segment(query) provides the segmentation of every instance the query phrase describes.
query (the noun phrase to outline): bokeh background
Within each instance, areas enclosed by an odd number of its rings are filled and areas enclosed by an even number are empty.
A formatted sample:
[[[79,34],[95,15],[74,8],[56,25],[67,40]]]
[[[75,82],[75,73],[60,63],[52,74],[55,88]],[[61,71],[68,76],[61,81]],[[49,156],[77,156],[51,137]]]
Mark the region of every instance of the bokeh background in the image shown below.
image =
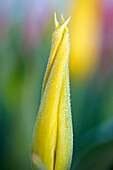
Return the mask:
[[[30,153],[31,140],[33,128],[38,110],[40,102],[42,84],[51,46],[51,36],[54,30],[53,15],[55,10],[57,13],[58,19],[60,22],[60,15],[63,13],[66,20],[70,15],[72,16],[69,25],[71,43],[70,66],[71,98],[74,135],[74,145],[72,166],[72,170],[113,170],[113,0],[30,0],[0,0],[0,170],[31,170]]]

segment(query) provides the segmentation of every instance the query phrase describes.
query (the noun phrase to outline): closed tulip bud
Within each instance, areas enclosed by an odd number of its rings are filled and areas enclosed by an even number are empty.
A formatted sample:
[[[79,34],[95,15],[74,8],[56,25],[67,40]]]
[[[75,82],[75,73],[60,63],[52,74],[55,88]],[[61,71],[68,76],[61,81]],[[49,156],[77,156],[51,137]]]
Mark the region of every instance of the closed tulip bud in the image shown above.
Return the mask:
[[[70,168],[72,158],[73,142],[72,120],[71,115],[70,97],[69,82],[69,66],[70,40],[67,25],[70,19],[64,22],[63,16],[61,16],[62,20],[62,25],[60,26],[56,18],[56,13],[54,16],[56,30],[53,34],[52,39],[52,44],[51,51],[44,79],[42,93],[41,101],[38,114],[35,125],[33,133],[32,143],[31,150],[31,156],[33,169],[37,169],[35,168],[38,167],[38,169],[59,170],[66,170]]]

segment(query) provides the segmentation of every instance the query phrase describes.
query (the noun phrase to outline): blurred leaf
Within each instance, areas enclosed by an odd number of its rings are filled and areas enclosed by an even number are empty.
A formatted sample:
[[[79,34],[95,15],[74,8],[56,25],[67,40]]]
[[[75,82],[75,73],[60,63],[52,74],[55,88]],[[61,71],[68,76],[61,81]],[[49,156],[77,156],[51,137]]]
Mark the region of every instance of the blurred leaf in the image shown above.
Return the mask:
[[[113,117],[112,119],[106,122],[105,122],[98,126],[92,129],[80,138],[79,138],[78,142],[77,146],[78,144],[76,155],[77,153],[76,157],[77,157],[75,161],[75,168],[79,170],[89,170],[93,169],[100,170],[108,169],[111,165],[113,161]]]

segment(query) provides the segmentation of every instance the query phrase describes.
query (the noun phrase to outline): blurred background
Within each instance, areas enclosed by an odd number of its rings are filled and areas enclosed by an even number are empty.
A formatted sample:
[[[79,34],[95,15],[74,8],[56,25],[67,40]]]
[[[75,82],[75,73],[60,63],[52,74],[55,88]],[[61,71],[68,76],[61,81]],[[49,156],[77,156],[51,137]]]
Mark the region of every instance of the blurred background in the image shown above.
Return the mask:
[[[71,14],[71,20],[69,24],[70,36],[71,41],[70,68],[71,94],[72,111],[74,135],[74,145],[72,166],[72,170],[113,170],[113,0],[47,0],[0,0],[0,170],[31,170],[30,155],[30,151],[33,128],[38,110],[40,102],[42,84],[51,46],[51,37],[54,30],[53,13],[57,12],[58,19],[60,22],[60,15],[63,13],[66,20]]]

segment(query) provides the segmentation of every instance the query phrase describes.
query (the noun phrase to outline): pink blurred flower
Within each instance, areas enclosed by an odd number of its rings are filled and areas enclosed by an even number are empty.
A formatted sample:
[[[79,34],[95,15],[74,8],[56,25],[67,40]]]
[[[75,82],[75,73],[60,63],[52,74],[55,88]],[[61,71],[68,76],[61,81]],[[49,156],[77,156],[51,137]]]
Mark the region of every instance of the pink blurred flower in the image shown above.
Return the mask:
[[[103,40],[102,55],[102,68],[105,75],[106,73],[106,76],[110,75],[110,74],[113,70],[113,1],[111,0],[104,0],[103,7]]]
[[[3,0],[5,1],[0,1],[0,41],[5,34],[7,29],[8,29],[8,25],[10,22],[11,16],[14,9],[15,3],[17,1],[13,0]]]
[[[29,5],[26,17],[24,18],[23,29],[22,36],[23,34],[23,42],[26,43],[27,43],[28,47],[32,47],[31,48],[40,40],[41,36],[47,27],[48,21],[50,16],[49,15],[49,14],[52,9],[52,5],[51,0],[40,0],[42,1],[33,0],[31,4]]]

